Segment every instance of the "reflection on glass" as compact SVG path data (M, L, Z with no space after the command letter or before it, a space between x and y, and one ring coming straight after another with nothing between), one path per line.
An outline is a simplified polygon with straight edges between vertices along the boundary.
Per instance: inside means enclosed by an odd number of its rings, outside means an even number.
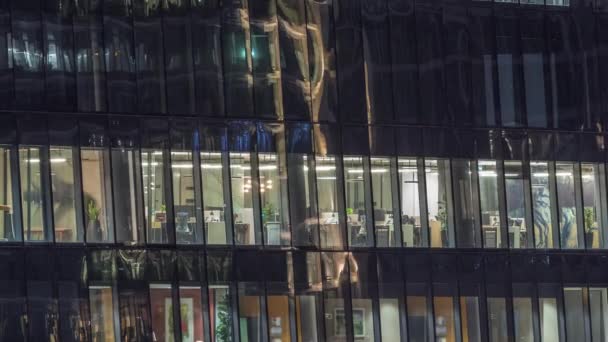
M18 188L17 178L13 169L16 165L11 155L13 151L5 147L0 147L0 234L0 241L21 241L21 231L20 218L15 216L17 214L15 204L15 200L19 197L15 197L15 192Z
M170 284L150 284L149 292L150 298L150 307L153 339L160 341L174 341L174 336L175 326L173 317L173 310L172 289ZM192 307L185 309L186 311L194 309ZM184 310L183 307L180 312Z
M605 229L601 224L604 207L606 205L605 200L605 168L603 164L598 164L585 163L581 164L582 183L583 209L583 217L586 247L592 249L601 248L604 246L603 242L606 234Z
M239 310L239 321L240 341L261 342L262 340L262 329L264 329L262 323L261 300L264 298L258 294L258 290L256 284L239 284L238 298Z
M394 211L393 206L393 184L391 178L391 162L389 158L371 158L371 171L372 193L374 213L374 226L376 237L376 246L381 247L395 247L400 245L396 238L393 216Z
M316 192L314 179L315 169L314 158L310 155L295 153L287 153L288 162L289 204L290 219L292 230L293 242L295 246L319 246L319 224L316 197Z
M513 304L514 326L514 335L516 341L527 342L534 342L533 324L534 318L532 310L532 285L528 284L517 284L513 284Z
M472 248L481 246L479 210L479 193L477 188L478 182L477 166L475 161L459 159L454 159L452 162L452 172L455 221L454 226L456 230L457 243L458 247Z
M203 242L202 232L199 231L199 224L197 217L193 168L193 162L192 153L188 151L179 151L171 150L171 163L173 191L174 213L174 221L176 236L176 243L181 244L195 243L199 244Z
M325 327L325 341L340 341L345 339L347 335L347 321L348 317L345 311L345 300L348 284L345 284L347 253L343 252L322 252L321 259L324 266L322 268L323 290L323 303Z
M73 152L71 148L50 147L50 154L51 184L53 197L53 213L55 236L56 242L71 242L80 241L82 238L81 229L83 224L77 219L76 202L76 195L80 196L80 191L75 188L74 177L74 165Z
M560 245L562 249L579 248L577 224L577 212L575 184L575 169L573 163L556 163L556 183L557 197L559 208L559 219Z
M586 290L580 287L565 287L564 290L565 325L566 335L566 340L569 341L584 340L585 332L585 318L586 310L584 306L584 299L587 295Z
M423 283L412 283L410 284L406 284L407 296L406 300L407 310L408 334L409 341L416 342L424 342L432 340L432 330L427 318L429 314L428 305L427 292L428 285Z
M431 247L454 247L454 226L452 210L452 193L450 167L450 161L446 159L425 160L427 205Z
M166 201L164 172L164 150L142 149L141 153L142 163L142 172L145 220L147 231L147 243L166 243L170 242L167 220Z
M290 243L288 198L286 182L286 178L284 162L277 153L258 153L259 188L261 203L261 217L265 235L265 245L280 245L284 246Z
M86 236L87 242L114 242L114 237L112 214L111 190L109 175L110 170L108 153L104 150L98 149L89 149L83 148L81 151L81 157L83 198L86 216Z
M235 238L237 244L246 245L251 245L260 244L259 228L256 223L253 206L254 206L254 192L258 190L258 185L252 177L251 170L251 157L250 153L230 153L230 162L233 215Z
M228 215L224 192L224 166L222 162L222 154L218 152L201 152L201 163L202 185L203 202L204 208L203 212L208 244L231 244L231 234L227 227L225 217Z
M497 248L506 247L506 242L502 239L500 218L498 196L498 177L496 161L490 160L480 160L478 163L479 190L480 196L479 200L481 212L481 220L483 239L483 246L486 248Z
M531 175L532 201L533 209L534 230L535 242L536 248L554 248L553 237L553 233L552 210L551 203L552 205L550 180L552 176L549 171L549 162L538 162L530 161Z
M114 300L113 289L109 286L95 286L91 285L89 288L89 297L91 317L90 318L91 333L93 342L101 342L105 341L112 342L120 340L117 327L115 327L114 306Z
M271 341L291 342L290 326L291 320L290 316L289 299L287 295L269 295L267 296L268 328L270 342Z
M25 241L49 241L50 239L44 218L45 214L45 190L42 170L41 166L44 162L42 148L36 147L21 147L19 150L21 190L22 207L24 238Z
M510 248L525 248L530 247L526 244L528 240L527 231L529 224L526 220L526 194L525 189L527 182L524 176L523 165L521 161L504 161L505 183L506 202L507 212L509 240Z
M402 341L400 322L401 318L400 301L396 298L379 298L379 303L381 336L382 342L397 342Z
M336 157L330 156L316 156L316 174L320 227L320 234L321 246L325 248L344 248L344 235L342 225L343 220L341 206L340 202L341 198L338 185L337 174L337 162Z
M589 303L590 307L591 329L592 342L603 342L608 340L608 289L604 288L593 288L589 288Z
M398 162L399 184L400 192L402 236L404 247L423 247L427 245L426 234L423 234L422 222L420 214L421 210L420 206L418 170L417 159L398 158Z
M210 321L212 341L221 342L232 342L232 337L233 324L232 321L232 306L230 293L230 289L228 286L220 285L210 285L209 288L210 316Z
M344 173L345 183L346 213L349 243L350 246L361 247L370 246L373 241L367 227L371 224L367 221L366 202L366 189L363 158L355 156L344 156Z
M112 183L114 199L114 209L116 229L116 238L117 242L133 243L141 242L144 233L140 230L142 210L140 206L141 202L141 184L138 179L139 175L138 171L139 159L139 155L132 149L126 149L114 148L111 153L112 161Z
M509 341L508 335L509 337L507 322L507 316L506 303L505 298L499 297L487 297L488 317L488 325L489 331L490 341L497 342L505 342Z
M203 322L203 311L201 305L202 301L201 290L201 286L180 286L179 289L180 313L180 317L182 329L182 340L200 341L204 341Z

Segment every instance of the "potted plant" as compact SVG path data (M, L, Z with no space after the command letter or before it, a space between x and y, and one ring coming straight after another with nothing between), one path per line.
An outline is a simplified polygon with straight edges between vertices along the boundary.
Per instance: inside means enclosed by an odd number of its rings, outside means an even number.
M100 209L96 206L95 201L92 200L87 203L87 214L88 218L87 229L87 236L90 241L101 241L103 238L103 233L100 222L99 217L100 213Z
M585 240L587 247L592 247L594 238L594 233L597 229L595 218L595 212L594 208L590 207L584 207L584 216Z

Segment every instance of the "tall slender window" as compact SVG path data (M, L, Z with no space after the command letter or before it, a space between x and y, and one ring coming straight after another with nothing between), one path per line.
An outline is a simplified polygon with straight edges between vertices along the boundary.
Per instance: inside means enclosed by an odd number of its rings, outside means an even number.
M18 175L15 171L16 167L14 150L8 147L0 147L0 237L0 241L22 241L21 218L18 209L19 194Z
M201 162L202 191L203 195L203 212L205 225L205 229L207 236L207 244L218 244L222 245L231 243L231 227L227 226L226 219L227 215L230 215L226 200L225 191L227 186L225 176L227 174L227 154L224 152L201 152L200 156Z
M586 340L586 323L585 317L588 311L585 299L588 297L587 289L579 287L564 287L564 296L565 320L566 341Z
M142 221L143 209L141 206L141 181L139 174L139 155L135 149L127 148L113 148L111 153L112 161L112 182L114 201L114 209L116 229L116 236L117 242L130 243L135 243L142 242L144 237L142 227Z
M115 300L115 296L113 288L111 286L103 285L89 285L89 299L91 315L90 320L91 327L92 341L106 341L110 342L119 341L120 337L118 332L118 328L115 324L117 317L115 317L116 313L116 309L114 304Z
M191 151L179 150L171 150L171 165L173 192L174 212L174 223L176 235L176 242L179 244L199 244L203 242L203 235L200 229L199 214L196 209L195 179L193 155Z
M373 238L371 235L372 219L368 214L369 196L367 180L369 174L364 171L369 169L364 164L364 158L359 156L344 156L344 181L346 205L346 213L348 232L349 245L356 247L372 246Z
M532 198L535 242L536 248L553 248L554 246L554 204L553 194L554 190L553 182L555 179L555 174L552 167L552 163L548 162L531 161L530 163L531 175Z
M142 174L145 215L145 219L147 231L147 243L168 243L171 239L167 219L166 196L165 190L166 188L164 170L165 160L164 151L160 149L142 149L141 153L142 163Z
M258 170L261 214L262 224L264 230L265 242L266 245L274 245L285 246L290 244L289 217L288 196L287 191L285 162L281 153L258 153Z
M608 340L608 288L592 287L589 290L589 302L590 308L591 328L592 342L600 342Z
M149 285L151 315L152 331L155 339L159 341L171 341L175 339L175 328L177 325L175 322L172 307L173 307L172 286L171 284L158 284L154 283ZM187 327L188 322L185 322Z
M395 230L395 208L394 203L399 202L394 198L393 181L393 173L391 167L391 159L387 158L371 158L371 171L372 193L374 226L376 237L376 246L381 247L393 247L400 246L399 236Z
M452 199L452 189L451 182L450 161L446 159L427 159L425 162L427 206L431 247L454 247L454 225Z
M606 207L605 172L605 166L601 164L583 163L581 166L583 209L584 235L587 248L592 249L603 248L606 235L606 228L604 225L604 220Z
M398 158L398 164L400 199L401 231L404 247L422 247L426 246L428 241L427 236L428 232L426 228L427 221L421 217L420 197L419 166L416 159Z
M44 169L48 167L48 150L40 147L20 147L19 151L20 167L21 192L24 238L25 241L50 241L51 237L49 229L47 226L47 203L48 182L44 176Z
M113 216L111 194L109 155L108 151L102 149L84 148L81 151L81 157L83 197L85 211L86 235L87 242L114 242Z
M557 199L559 207L559 217L560 245L562 249L577 248L583 244L578 238L578 228L577 219L579 214L578 209L580 192L579 173L578 175L579 166L572 163L556 163L556 179Z
M261 243L260 228L257 222L254 212L254 196L256 196L259 186L256 180L252 177L251 166L251 153L230 153L231 188L232 192L232 203L234 226L235 240L237 244L244 245L253 245Z
M534 292L532 284L520 283L515 283L513 286L513 312L514 336L516 341L529 342L534 342L534 331L533 324L534 320L533 307L533 294Z
M505 161L504 166L505 186L508 235L510 248L524 248L531 247L528 243L531 237L529 232L532 224L528 219L527 207L526 203L527 193L526 189L529 185L529 181L524 172L522 161Z
M456 314L454 311L456 307L454 305L454 298L449 284L434 284L434 289L433 304L436 341L456 341L455 318Z
M498 181L497 162L492 160L479 160L478 165L479 199L481 214L481 224L483 237L483 246L486 248L495 248L506 247L507 241L503 241L503 235L501 231L501 222L499 204L499 192Z
M538 284L538 301L539 309L540 327L541 341L560 341L564 337L561 314L563 312L561 286L558 284Z
M345 215L342 211L343 205L342 193L338 181L338 159L334 156L321 156L317 155L315 159L316 161L316 176L318 196L319 215L320 225L320 234L321 246L325 248L343 248L345 243L343 225Z
M50 154L51 183L53 198L53 217L56 242L69 242L82 241L82 227L83 223L81 211L77 209L77 199L80 194L80 190L76 186L75 178L74 174L75 166L74 152L72 148L56 147L50 147Z
M262 315L264 315L264 311L262 309L262 301L265 297L259 294L260 290L256 284L246 283L241 283L238 287L239 320L240 340L242 341L261 342L265 339L262 337L266 334L262 333L264 329Z
M455 220L454 225L456 232L457 246L466 248L481 247L481 231L479 215L480 211L479 204L478 177L477 163L473 160L455 159L452 162L452 181L454 201L454 208Z
M428 284L422 283L408 283L406 287L407 296L406 300L408 329L409 341L434 341L433 328L430 323L429 314L430 316L428 293Z

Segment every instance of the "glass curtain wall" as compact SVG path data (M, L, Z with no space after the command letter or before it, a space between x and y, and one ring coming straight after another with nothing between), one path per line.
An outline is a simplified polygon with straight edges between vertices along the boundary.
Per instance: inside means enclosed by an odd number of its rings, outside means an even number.
M85 211L85 229L87 242L92 243L110 243L114 242L114 232L112 198L112 191L110 173L110 154L108 150L99 148L82 148L80 152L80 160L82 180L83 196L83 203Z
M555 195L555 181L556 176L554 163L541 161L530 161L531 178L532 198L535 248L555 248L559 246L556 240L558 233L556 230Z
M396 185L398 184L397 175L393 166L397 163L394 159L388 158L372 157L370 170L371 176L374 227L377 248L378 247L396 247L401 246L400 232L397 228L400 217L400 213L395 211L399 206L398 191Z
M50 214L49 181L48 177L49 173L48 157L49 153L48 148L30 146L26 147L19 147L19 160L21 188L21 193L24 239L26 241L52 241L52 234L49 219Z
M455 247L454 230L454 212L452 200L453 196L452 191L451 171L450 160L446 159L425 159L425 173L427 204L427 212L430 243L430 247Z
M0 241L10 242L15 241L23 241L20 207L20 198L19 175L16 149L8 147L0 147L0 237Z
M365 157L359 156L349 156L343 157L345 206L349 246L356 247L369 247L373 245L373 219L370 213L371 194L369 189L370 175L369 161Z
M398 163L399 185L400 194L399 199L400 204L401 226L401 231L404 247L424 247L428 246L428 222L421 213L426 212L426 203L421 198L421 194L424 194L424 177L420 178L420 174L425 174L423 163L414 158L398 157Z

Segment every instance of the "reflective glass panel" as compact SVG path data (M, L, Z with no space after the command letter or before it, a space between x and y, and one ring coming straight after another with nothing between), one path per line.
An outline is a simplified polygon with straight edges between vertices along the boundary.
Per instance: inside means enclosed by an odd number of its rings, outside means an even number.
M222 342L230 342L233 340L232 336L233 332L232 313L232 305L230 293L230 289L228 286L220 285L210 285L209 288L210 315L211 335L213 341Z
M343 248L345 242L344 237L343 225L344 219L341 208L343 207L340 188L338 187L337 172L337 161L335 156L316 156L316 174L320 227L320 234L321 246L325 248Z
M239 284L238 298L239 310L239 321L240 341L261 342L264 335L262 329L264 329L262 322L261 302L264 297L258 294L256 285L243 284Z
M606 207L605 179L605 169L604 165L600 164L583 163L581 166L582 182L583 210L583 217L585 237L585 241L587 248L594 249L604 247L605 231L606 227L603 226L602 216Z
M174 341L174 337L175 325L173 317L173 309L172 288L170 284L150 284L149 290L150 296L150 304L152 328L153 339L160 341ZM186 311L193 309L187 307Z
M391 167L391 160L388 158L371 158L371 169L372 193L374 213L374 226L376 237L376 246L381 247L395 247L400 246L400 241L397 241L397 237L393 217L394 213L393 202L393 187Z
M226 225L226 215L230 215L227 208L224 189L227 185L224 180L227 171L223 162L222 153L218 152L201 152L201 166L202 182L203 204L204 208L203 213L207 238L207 244L231 244L231 229Z
M454 303L454 299L449 293L448 284L436 284L434 287L433 307L434 311L434 318L436 341L440 341L451 342L456 341Z
M497 248L506 247L506 241L502 240L501 227L498 197L499 195L497 166L496 161L488 160L480 160L478 163L479 198L481 213L481 223L483 238L483 246L486 248Z
M107 151L99 149L89 149L83 148L81 151L81 157L83 198L86 216L86 236L87 242L114 242L114 236L110 177L109 154Z
M72 148L50 147L51 184L52 188L54 229L56 242L69 242L82 241L82 225L81 214L77 215L76 204L76 199L80 194L80 189L76 189L74 174L74 161Z
M288 295L268 295L267 298L268 324L269 339L272 341L291 342L291 337L290 331L291 317L289 299Z
M491 341L501 342L505 342L509 341L508 335L509 337L507 322L507 310L505 298L499 297L487 297L488 316L489 334Z
M366 180L367 176L364 172L364 168L363 157L351 156L344 156L344 169L346 208L346 214L348 231L349 245L356 247L370 246L373 240L369 230L370 223L367 216L367 196L370 196L367 192Z
M257 196L258 186L252 177L251 168L251 153L230 153L231 188L232 192L232 204L234 225L235 239L237 244L246 245L253 245L261 243L260 235L256 217L254 213L254 196Z
M401 211L401 224L403 244L406 247L423 247L427 245L426 231L423 228L426 223L426 220L421 219L420 197L419 188L420 190L418 164L416 159L398 158L399 185L401 193L400 195Z
M406 299L407 311L408 333L409 341L416 342L422 342L431 341L433 338L433 332L432 327L429 323L428 315L430 314L428 305L428 285L423 283L413 283L411 284L406 284L407 297Z
M479 201L477 163L471 160L455 159L452 162L452 172L455 221L454 225L456 230L457 246L467 248L481 247L481 235L479 213Z
M451 174L450 171L450 161L446 159L425 160L427 203L428 218L431 247L454 247L454 229L452 199Z
M169 235L167 218L164 170L165 160L163 150L146 149L142 149L141 153L142 163L142 172L145 218L147 233L147 243L168 243L171 239Z
M278 153L258 153L259 188L261 203L261 217L264 230L266 245L278 245L285 246L290 244L288 196L287 191L285 162Z
M45 196L46 189L41 166L45 161L42 159L45 154L42 148L36 147L23 147L19 148L21 192L24 238L25 241L50 241L50 236L45 220L46 201Z
M577 202L576 195L578 191L575 191L575 166L571 163L556 163L556 171L557 197L559 208L559 219L560 241L560 245L562 249L575 248L579 248L577 220Z
M297 323L296 330L297 328L298 341L307 342L319 341L318 332L317 316L320 309L319 306L319 297L314 295L298 295L296 298L295 310L296 310Z
M532 305L533 301L532 294L533 289L531 284L513 284L513 302L514 332L515 340L523 342L534 342L534 329L533 327L534 317Z
M584 299L587 295L586 290L580 287L565 287L564 290L565 325L566 331L566 337L567 341L585 341L585 319L586 309L584 305Z
M293 243L297 246L319 246L319 226L315 182L314 183L315 168L314 158L310 155L295 153L288 153L288 170L290 221L292 229Z
M540 332L542 341L560 341L560 337L563 337L562 328L560 322L560 316L563 309L561 306L561 290L558 284L539 284L539 296L538 300L539 306Z
M549 162L540 162L530 161L531 175L532 201L533 209L534 230L535 242L536 248L554 248L553 229L553 221L552 206L553 201L552 197L550 181L554 176L553 172L550 172Z
M204 314L201 306L202 300L201 286L179 286L180 315L182 330L182 340L200 341L204 341L203 322L203 318Z

